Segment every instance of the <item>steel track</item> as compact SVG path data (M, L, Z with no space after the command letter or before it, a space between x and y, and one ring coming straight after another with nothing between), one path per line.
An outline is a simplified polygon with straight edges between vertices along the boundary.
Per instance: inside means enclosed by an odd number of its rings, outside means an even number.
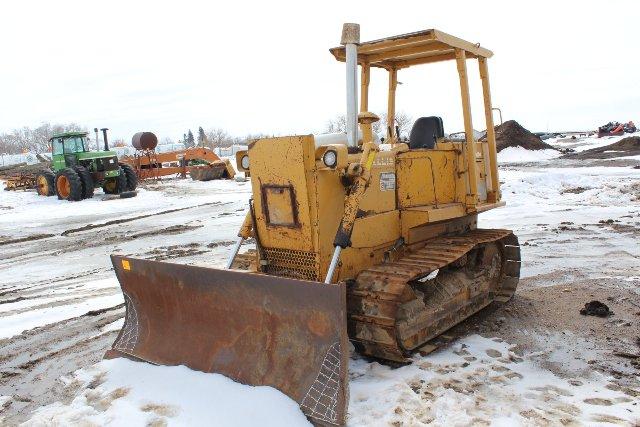
M365 355L397 362L407 362L411 354L423 345L494 301L506 302L513 296L520 277L520 249L517 237L510 230L494 229L476 229L461 235L438 237L426 242L425 246L407 253L395 261L378 264L361 272L354 281L350 282L347 289L348 323L349 337L358 351ZM436 270L446 269L466 259L465 255L477 253L474 249L482 250L492 243L496 244L500 267L490 286L474 280L461 284L457 281L439 280L419 284L428 295L417 290L416 281Z

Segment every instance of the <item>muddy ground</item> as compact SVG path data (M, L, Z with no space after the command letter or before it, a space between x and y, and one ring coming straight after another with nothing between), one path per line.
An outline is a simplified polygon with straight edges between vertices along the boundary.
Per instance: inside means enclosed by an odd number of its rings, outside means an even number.
M0 307L13 307L0 313L0 323L21 315L72 304L92 298L113 298L113 304L84 312L54 323L43 321L42 325L0 341L0 395L13 397L0 410L0 424L14 425L26 420L36 408L58 401L68 402L71 398L69 387L63 387L60 377L99 361L116 337L118 321L124 312L108 255L114 253L192 264L219 266L223 264L236 231L244 216L248 187L233 182L191 183L167 182L148 186L144 198L157 191L172 203L144 206L132 205L132 210L76 216L73 224L60 218L26 230L0 229L0 273ZM535 354L539 364L560 376L578 381L598 370L614 378L608 387L615 387L640 403L640 295L640 258L631 245L640 241L640 203L622 210L613 219L610 212L601 216L574 221L545 220L544 213L535 221L503 225L516 229L523 249L523 263L533 265L522 279L514 299L504 305L493 305L447 333L454 338L447 345L455 345L455 337L474 333L503 340L515 345L522 354ZM591 299L607 303L615 314L606 318L579 315L580 308ZM606 251L580 250L599 239ZM576 259L557 260L563 250L577 252ZM570 188L562 197L573 197L582 191ZM490 226L504 221L494 217ZM511 198L518 197L514 188Z
M587 159L606 159L619 158L623 156L640 156L640 136L628 136L614 143L608 145L587 150L577 153L570 153L564 156L565 158L586 160Z
M474 332L484 336L495 336L518 346L517 353L540 353L537 358L540 365L563 378L578 379L595 370L611 375L621 387L628 391L629 396L640 398L640 359L631 356L640 356L640 297L611 280L582 279L549 286L550 277L522 278L517 294L509 303L490 307L451 331L452 335L462 335ZM579 311L584 302L594 300L603 302L615 313L607 318L580 315ZM631 286L639 286L637 282Z
M14 425L27 419L33 410L45 404L66 399L68 391L58 381L61 376L100 360L117 335L117 329L112 324L125 314L109 257L111 253L124 254L149 259L202 264L221 264L225 252L235 235L233 231L244 217L244 200L235 194L244 192L237 183L221 182L211 185L218 188L219 194L195 204L189 201L190 196L196 198L207 193L207 188L191 188L187 182L146 185L146 195L157 192L177 202L164 207L158 205L125 207L122 212L79 215L65 219L51 218L35 228L19 230L9 227L0 232L0 272L0 328L23 318L31 322L30 313L41 313L43 325L7 339L0 339L0 396L14 397L0 411L0 424ZM47 325L48 310L67 307L97 297L114 303ZM96 203L96 207L114 208L110 201ZM46 219L47 214L44 210L40 215ZM225 198L225 192L234 195Z

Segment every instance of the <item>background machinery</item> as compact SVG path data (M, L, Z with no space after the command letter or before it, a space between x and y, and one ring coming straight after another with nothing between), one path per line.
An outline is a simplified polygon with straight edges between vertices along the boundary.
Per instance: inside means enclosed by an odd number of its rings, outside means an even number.
M229 160L222 160L210 148L196 147L166 152L156 152L158 141L156 135L151 132L138 132L132 138L132 144L136 151L135 155L122 157L120 161L134 168L139 179L156 179L163 176L178 175L185 178L188 173L193 180L206 181L225 178L232 179L235 175L235 171Z
M477 214L503 205L499 185L487 61L492 51L433 29L360 43L358 24L344 24L341 46L330 50L337 60L346 62L347 98L347 134L324 136L307 135L259 139L250 144L246 152L238 154L238 169L250 173L252 192L249 209L226 269L181 265L117 256L111 257L126 300L126 322L107 357L128 357L166 365L182 364L201 371L222 373L240 382L274 386L298 402L303 412L315 423L343 425L348 397L347 372L350 340L360 354L399 363L409 362L412 353L446 330L494 301L507 302L515 292L521 267L518 240L510 230L477 228ZM445 139L442 118L428 115L416 120L407 143L400 141L394 125L396 74L404 68L443 61L454 61L458 73L465 133L463 142ZM387 136L384 145L377 143L371 127L378 118L367 110L370 67L385 69L389 76ZM485 142L474 141L467 74L468 59L477 60L482 81L487 137ZM231 269L244 239L254 237L257 249L248 272ZM358 64L360 68L360 114L358 110Z
M101 186L106 194L120 194L134 191L137 185L137 179L134 169L127 165L119 163L116 152L109 150L107 138L107 129L103 129L104 143L104 151L92 151L88 149L87 138L87 132L69 132L53 135L49 140L52 151L52 168L38 172L35 180L38 194L44 196L52 196L57 194L59 199L72 201L76 201L93 197L94 189Z

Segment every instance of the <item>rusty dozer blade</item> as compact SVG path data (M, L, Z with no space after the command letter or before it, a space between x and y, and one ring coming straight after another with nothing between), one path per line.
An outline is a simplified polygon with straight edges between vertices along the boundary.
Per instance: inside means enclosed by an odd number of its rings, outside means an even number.
M220 373L244 384L273 386L297 402L303 411L314 423L342 425L345 420L348 395L347 381L348 347L346 331L346 293L344 284L331 285L251 273L112 256L112 261L126 301L125 323L106 358L127 357L161 365L184 365L198 371Z

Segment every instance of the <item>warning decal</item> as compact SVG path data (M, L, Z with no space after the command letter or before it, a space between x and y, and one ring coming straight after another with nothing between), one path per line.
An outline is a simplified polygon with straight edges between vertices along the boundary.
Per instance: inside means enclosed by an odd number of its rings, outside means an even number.
M395 173L391 172L380 173L380 191L388 191L395 190L396 188L396 177Z

